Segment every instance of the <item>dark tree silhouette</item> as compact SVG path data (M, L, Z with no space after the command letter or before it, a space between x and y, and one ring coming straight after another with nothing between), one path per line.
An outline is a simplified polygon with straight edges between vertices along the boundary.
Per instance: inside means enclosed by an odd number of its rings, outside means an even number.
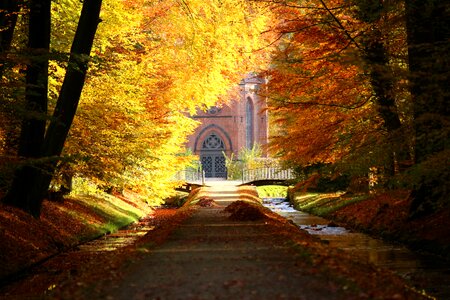
M0 2L0 79L3 74L7 60L6 59L7 54L10 49L13 37L13 35L16 25L17 21L17 17L19 10L19 5L20 1L14 0L4 0Z
M398 111L394 95L395 78L392 73L389 54L383 41L384 37L382 32L378 27L380 21L385 15L389 8L387 3L377 0L367 0L363 1L354 1L358 8L357 18L371 25L370 30L363 35L361 43L362 45L362 55L369 73L370 81L375 97L375 101L378 111L384 122L384 126L388 134L388 140L391 148L388 154L391 158L391 165L387 166L393 175L395 169L394 165L399 161L409 160L408 142L403 130Z
M22 122L19 143L18 155L25 159L34 158L36 159L40 157L44 139L46 121L48 85L48 68L50 37L51 7L51 0L33 0L28 3L29 11L29 28L28 41L29 61L26 72L26 113ZM36 210L33 203L29 198L27 194L30 189L26 188L27 184L31 181L39 170L37 165L29 164L33 160L27 160L26 164L17 170L13 182L5 199L5 203L11 204L25 210L31 212Z
M63 146L73 120L78 104L88 68L89 56L99 21L99 17L102 0L90 0L84 2L75 36L72 44L70 56L66 73L54 113L45 135L42 134L43 142L38 152L39 161L20 169L17 173L10 189L4 200L7 203L20 208L28 212L34 216L39 217L43 200L47 194L57 161L62 152Z
M415 159L421 169L421 174L412 207L413 214L420 211L426 212L432 210L435 201L448 197L449 172L450 126L450 83L450 5L449 1L433 0L405 0L406 9L408 53L410 77L410 89L414 105L415 135Z

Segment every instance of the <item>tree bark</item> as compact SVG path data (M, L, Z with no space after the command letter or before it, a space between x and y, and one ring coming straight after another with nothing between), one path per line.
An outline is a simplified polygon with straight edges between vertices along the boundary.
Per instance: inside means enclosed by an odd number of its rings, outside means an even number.
M102 0L90 0L84 2L76 33L72 44L71 53L66 73L54 113L44 138L43 144L40 150L40 156L43 163L33 169L30 176L20 174L15 180L17 188L22 188L23 192L21 198L17 198L18 194L7 193L12 196L7 197L8 203L12 203L28 212L34 216L39 217L43 200L47 194L52 177L56 167L56 163L62 151L64 143L75 115L88 68L89 56L99 21L99 17Z
M26 157L39 157L43 143L45 131L48 100L48 75L49 55L51 24L51 0L31 0L29 4L30 13L29 16L29 26L28 49L30 53L30 61L27 66L26 77L26 114L22 125L18 152L19 156Z
M448 178L449 168L448 154L450 150L450 34L450 2L441 0L405 0L406 14L410 90L413 101L415 137L415 159L417 172L420 174L420 178L413 178L417 183L413 195L413 200L411 206L411 218L433 212L441 201L448 203L449 196L448 187L450 183Z
M443 139L439 133L448 121L450 113L450 7L449 1L435 0L405 0L406 10L408 45L408 53L410 77L410 89L414 103L414 114L416 135L415 158L417 163L423 162L432 154L443 150L448 140Z
M19 11L19 1L15 0L4 0L0 2L0 56L1 54L0 63L0 78L1 80L4 71L7 60L6 59L7 53L10 49L17 20L17 15Z
M408 152L408 144L405 136L402 132L402 125L398 114L397 107L393 93L393 88L394 84L391 77L387 54L384 45L378 40L368 42L364 47L365 51L364 57L366 62L370 67L370 81L376 98L375 102L379 114L383 120L385 128L387 132L388 138L385 152L389 161L386 167L386 175L395 175L398 163L400 161L405 161L409 159Z
M394 84L388 60L388 54L381 40L381 34L378 29L374 29L373 35L364 42L364 50L365 52L363 56L370 70L370 81L376 97L376 103L378 107L378 110L384 122L385 128L389 133L393 133L401 127L400 119L397 111L397 107L395 101L393 89Z
M44 157L59 157L61 154L74 117L75 116L88 68L89 58L98 24L101 21L99 17L101 8L102 0L92 0L84 2L77 29L72 45L68 66L61 90L53 116L46 133L42 152ZM41 203L49 188L50 183L56 167L56 163L54 162L48 165L48 169L42 172L35 182L37 190L34 196L35 201Z
M51 8L51 0L31 0L29 3L29 25L28 48L30 55L26 73L26 93L25 97L26 107L26 113L21 126L18 154L22 159L26 160L24 166L18 169L8 193L5 198L5 203L11 204L35 215L36 209L35 204L29 196L26 186L38 171L39 166L35 165L32 160L40 157L43 144L45 131L48 96L48 69L50 38Z
M395 78L393 76L391 67L389 63L389 54L383 42L383 36L381 31L377 28L377 24L381 19L384 13L385 8L382 1L378 0L367 0L363 1L356 1L358 8L358 18L374 27L365 35L362 42L363 58L369 72L371 86L375 95L375 102L379 114L384 122L384 126L388 134L388 143L390 147L388 155L390 159L390 166L388 166L393 175L395 171L395 165L398 160L403 161L410 159L408 148L408 141L403 131L394 95Z

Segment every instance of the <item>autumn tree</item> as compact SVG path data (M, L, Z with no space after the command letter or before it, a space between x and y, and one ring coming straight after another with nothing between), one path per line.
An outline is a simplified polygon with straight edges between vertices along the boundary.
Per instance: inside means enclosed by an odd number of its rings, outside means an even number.
M275 10L279 15L280 22L275 30L279 33L280 41L274 56L272 68L266 72L269 77L268 92L270 108L278 117L277 119L282 125L281 135L276 136L272 144L288 159L301 164L320 162L332 163L360 148L374 143L374 139L370 138L371 133L379 134L380 120L374 112L373 97L367 77L363 75L358 64L358 45L350 35L357 33L357 22L346 9L347 6L325 7L318 1L308 1L301 5L292 4L276 6ZM297 141L293 146L292 140ZM336 19L341 20L337 24Z
M340 167L355 174L366 175L371 167L388 170L392 173L398 169L398 162L408 160L411 140L405 127L409 126L407 91L401 80L405 71L406 57L404 43L404 26L400 23L402 7L398 2L362 1L304 1L300 4L296 3L275 4L274 9L278 14L280 22L274 29L279 35L279 43L272 68L267 73L269 77L268 94L272 108L282 129L272 144L286 158L300 165L339 163ZM293 148L292 140L298 141Z
M394 68L399 67L392 63L393 58L388 48L388 43L393 37L388 28L392 28L392 31L404 32L404 26L397 24L396 28L389 19L398 17L398 11L402 9L402 5L388 2L384 2L376 0L367 0L363 1L356 1L356 17L365 24L360 44L363 59L365 63L364 69L369 73L369 80L374 94L376 107L381 118L383 119L384 127L387 133L388 145L392 146L390 150L392 156L391 163L387 167L390 171L392 175L398 167L399 162L411 161L409 148L411 141L407 134L409 130L404 129L400 116L395 87L399 78L396 78ZM396 45L397 55L400 55L404 47Z
M60 155L73 118L76 110L86 74L89 56L98 22L98 17L100 12L101 0L97 1L88 1L84 3L76 33L73 42L67 70L52 119L44 137L45 121L40 120L38 127L33 129L26 120L22 126L22 135L33 136L32 143L19 148L31 152L24 155L39 158L44 158L44 164L33 162L33 165L26 165L18 170L4 202L20 208L37 217L40 215L41 204L47 192L56 162L47 160ZM48 54L48 49L50 41L50 2L32 1L30 8L30 32L29 36L30 46L44 46L41 51L43 58L37 61L32 60L27 70L27 82L31 82L29 88L35 88L35 85L39 89L37 93L30 93L32 108L40 111L47 106ZM36 37L44 32L43 40L42 36Z
M284 157L299 164L306 165L314 163L337 163L367 173L370 167L387 167L390 171L389 185L412 188L413 194L412 215L428 213L449 202L447 189L449 176L448 159L449 130L448 111L449 8L447 3L439 1L319 1L271 2L280 22L273 28L280 36L273 66L267 73L270 78L268 94L272 108L276 115L280 133L274 140L274 147ZM364 168L358 168L362 161ZM292 140L297 142L293 148Z
M48 67L50 40L50 0L44 1L30 1L28 5L29 13L29 28L28 39L29 61L26 72L26 92L25 96L26 108L26 114L21 126L21 130L19 142L18 155L24 158L32 158L36 159L41 157L41 150L43 145L46 123L48 80ZM27 190L23 188L29 183L33 181L38 171L36 166L30 165L26 165L16 171L14 180L9 193L5 199L6 203L12 204L25 210L30 212L36 209L33 200L29 200L27 196Z
M180 156L186 136L194 130L195 122L188 117L188 112L213 105L221 98L225 99L230 87L236 85L247 72L256 68L265 58L262 52L253 53L265 44L262 33L266 29L269 11L259 4L240 0L214 1L206 3L199 1L181 1L147 2L142 0L130 1L104 1L102 22L92 45L93 34L100 1L84 1L78 28L75 34L75 25L80 7L79 1L65 0L52 3L52 20L56 25L52 30L49 87L49 110L54 114L49 120L39 159L31 164L37 175L25 185L34 187L23 197L18 197L21 184L19 175L11 187L6 201L38 215L41 202L56 169L59 173L84 177L103 187L135 190L146 198L162 199L167 196L172 185L171 176L187 163L187 158ZM90 73L85 74L91 45L95 56ZM89 24L90 33L81 33L84 24ZM76 36L70 50L72 32ZM87 38L85 42L78 43L81 37ZM78 114L71 125L76 109ZM79 96L82 100L77 110ZM19 203L19 198L27 200Z
M262 61L258 54L253 53L255 49L261 48L264 42L260 33L264 31L268 18L258 6L241 1L204 2L190 1L185 2L171 1L144 4L138 0L121 5L116 5L114 11L121 17L113 21L121 24L107 31L99 30L99 38L105 31L115 36L103 47L97 47L95 51L102 63L88 80L80 108L65 151L68 156L82 158L71 165L72 172L90 179L101 186L120 190L125 188L136 191L146 200L153 203L160 201L172 193L173 182L172 178L176 171L184 168L189 159L178 154L184 151L184 143L188 135L193 132L196 123L185 113L213 105L241 80L242 76Z
M413 107L415 138L415 160L417 164L413 169L411 180L415 182L415 197L412 209L413 214L433 211L443 203L448 204L449 195L448 190L450 174L449 168L450 122L449 116L450 78L450 5L445 1L425 1L405 0L407 32L409 77L411 95L413 99Z

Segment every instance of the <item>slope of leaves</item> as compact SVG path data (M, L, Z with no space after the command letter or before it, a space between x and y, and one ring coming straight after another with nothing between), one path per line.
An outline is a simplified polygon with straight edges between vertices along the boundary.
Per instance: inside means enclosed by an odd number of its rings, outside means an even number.
M0 256L3 261L2 268L0 268L0 278L2 282L12 274L28 267L37 262L79 243L118 229L152 212L149 206L136 198L115 197L105 194L94 196L79 196L67 198L64 202L56 202L44 201L43 214L40 221L18 209L2 205L0 207L0 236L2 240Z

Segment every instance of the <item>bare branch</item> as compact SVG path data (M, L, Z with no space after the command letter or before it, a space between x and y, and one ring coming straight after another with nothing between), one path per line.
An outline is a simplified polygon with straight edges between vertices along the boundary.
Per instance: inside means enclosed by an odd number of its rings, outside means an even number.
M360 108L372 100L373 96L372 96L365 98L360 101L353 103L349 105L346 105L334 103L324 103L316 101L286 101L283 99L279 98L279 99L272 97L268 97L266 98L271 99L275 101L280 101L286 104L292 105L307 106L314 106L331 107L335 107L350 110L352 110Z
M344 33L349 39L357 48L361 50L361 48L359 44L357 42L350 34L346 29L341 22L329 8L323 0L319 0L323 6L336 22L341 29L342 29Z

